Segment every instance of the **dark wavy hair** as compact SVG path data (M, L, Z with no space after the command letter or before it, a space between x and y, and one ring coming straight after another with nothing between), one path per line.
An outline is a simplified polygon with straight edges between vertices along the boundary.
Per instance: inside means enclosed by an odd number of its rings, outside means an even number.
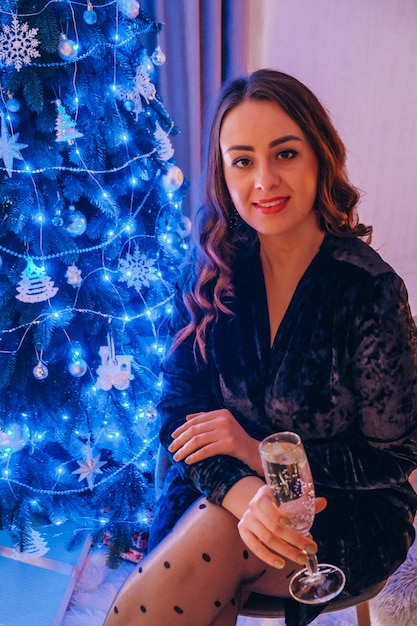
M344 145L327 112L314 94L303 84L293 77L275 70L261 69L245 77L239 78L225 84L220 92L208 131L205 136L202 179L202 205L193 216L193 229L190 260L188 264L188 277L183 296L191 321L176 337L174 347L195 332L194 351L198 349L202 357L206 359L206 334L208 326L217 319L220 312L231 314L226 302L233 297L232 275L235 264L244 248L252 245L257 239L256 233L240 219L231 229L231 224L236 213L225 182L220 145L220 134L224 118L233 108L247 100L269 101L278 104L296 123L303 131L316 155L319 165L315 210L321 231L342 237L371 237L372 227L360 223L356 209L360 195L357 189L349 182L346 172L346 153Z

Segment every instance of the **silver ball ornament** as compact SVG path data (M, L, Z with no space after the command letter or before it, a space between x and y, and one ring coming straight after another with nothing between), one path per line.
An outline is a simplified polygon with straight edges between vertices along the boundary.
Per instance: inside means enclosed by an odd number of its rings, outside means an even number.
M182 170L178 167L172 164L168 169L166 173L162 177L162 185L164 189L167 193L176 191L180 188L184 180L184 176Z
M170 232L165 235L164 248L169 255L174 258L179 258L184 252L182 247L183 245L183 240L178 233Z
M180 258L184 253L187 247L187 239L191 230L191 223L188 217L184 216L181 211L181 203L175 203L167 202L161 209L157 217L155 228L155 233L158 243L164 252L169 258L176 259Z
M140 6L139 2L136 0L118 0L118 5L120 10L125 17L132 19L136 18L139 14Z
M87 10L84 12L83 16L84 22L88 24L88 25L92 25L96 23L97 21L97 15L95 11L93 10L94 9L90 1L88 4Z
M54 216L51 221L52 221L52 224L57 227L62 226L64 222L61 214L61 210L56 208Z
M146 53L142 56L140 64L144 71L150 74L154 71L154 65L151 57L147 54Z
M43 380L47 378L49 374L49 372L47 366L41 361L39 361L37 365L33 368L33 373L34 377L38 380Z
M126 111L131 112L133 112L135 108L135 104L133 100L131 99L125 100L123 105Z
M28 442L30 438L30 430L26 424L22 424L12 423L3 430L0 429L0 449L5 450L7 449L10 452L15 452L22 449Z
M84 359L76 359L71 361L68 365L68 370L71 375L75 377L81 377L86 373L87 369L87 364Z
M58 53L61 58L66 61L73 61L77 58L78 54L78 47L73 40L67 38L66 35L62 34L60 42L58 46Z
M18 112L20 109L20 103L16 98L12 97L7 100L6 105L7 108L9 112L14 113Z
M68 233L73 237L78 237L82 235L86 231L87 225L87 221L83 213L75 209L75 207L71 205L68 209L63 212L62 217L64 222L64 226Z
M159 45L155 48L155 49L151 56L152 61L154 65L159 66L165 63L166 59L166 56Z
M191 224L191 220L186 216L185 215L181 215L178 220L177 231L178 234L184 239L190 236L192 226Z

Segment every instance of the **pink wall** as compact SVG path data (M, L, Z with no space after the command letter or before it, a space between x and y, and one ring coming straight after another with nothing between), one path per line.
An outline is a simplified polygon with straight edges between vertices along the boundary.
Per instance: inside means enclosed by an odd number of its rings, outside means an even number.
M360 208L361 220L374 225L373 244L404 279L408 288L413 312L417 314L417 0L251 0L250 70L262 67L272 67L294 75L308 85L318 96L329 111L348 149L348 166L351 179L364 193Z

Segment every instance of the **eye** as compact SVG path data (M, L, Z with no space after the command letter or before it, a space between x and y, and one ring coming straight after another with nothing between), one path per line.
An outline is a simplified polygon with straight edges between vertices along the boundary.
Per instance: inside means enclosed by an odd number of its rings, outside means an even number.
M294 158L298 153L296 150L292 149L284 149L286 150L282 150L277 154L277 158L283 160L290 160Z
M244 168L250 165L252 161L249 157L239 157L233 160L232 162L232 166L235 167L240 168Z

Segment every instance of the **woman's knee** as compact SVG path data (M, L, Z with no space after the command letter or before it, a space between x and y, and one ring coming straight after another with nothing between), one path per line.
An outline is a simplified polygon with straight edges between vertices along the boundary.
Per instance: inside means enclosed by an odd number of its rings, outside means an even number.
M210 503L207 499L203 497L193 504L180 519L175 526L172 532L178 537L181 533L185 533L189 539L190 530L193 529L196 534L199 538L211 539L217 543L221 542L224 536L230 541L236 540L237 543L242 544L237 526L238 520L229 512L216 504Z

